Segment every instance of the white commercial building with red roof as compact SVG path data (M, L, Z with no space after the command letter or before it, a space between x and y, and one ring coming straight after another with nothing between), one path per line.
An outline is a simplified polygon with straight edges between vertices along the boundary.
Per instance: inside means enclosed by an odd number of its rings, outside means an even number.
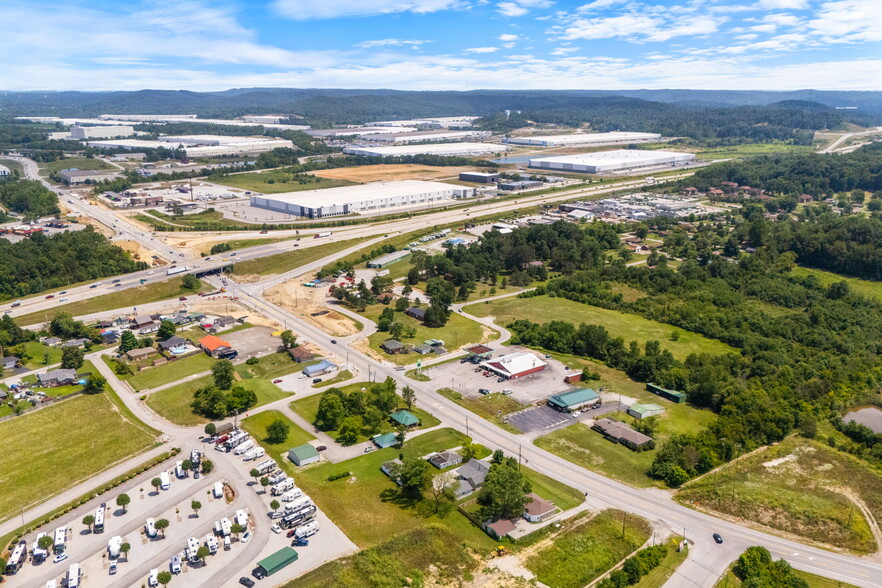
M547 364L534 354L527 352L516 353L483 362L480 365L502 377L509 379L515 379L536 373L546 369Z

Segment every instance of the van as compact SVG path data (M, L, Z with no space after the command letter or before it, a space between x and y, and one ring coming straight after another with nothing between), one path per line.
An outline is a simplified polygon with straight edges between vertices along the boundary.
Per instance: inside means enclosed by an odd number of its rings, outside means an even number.
M181 573L182 569L181 558L179 554L175 554L171 559L170 564L170 569L171 573L176 575Z
M229 551L231 548L231 538L230 536L226 536L223 541L224 549L225 551Z
M159 583L158 580L158 569L151 569L148 576L147 583L149 587L153 588L157 587Z

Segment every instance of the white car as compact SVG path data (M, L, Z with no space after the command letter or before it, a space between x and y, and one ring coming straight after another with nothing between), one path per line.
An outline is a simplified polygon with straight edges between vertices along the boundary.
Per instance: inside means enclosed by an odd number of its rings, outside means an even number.
M152 270L151 270L147 272L147 275L153 275L155 272Z
M278 524L274 524L271 528L272 532L276 533L277 534L281 533L281 528Z
M66 553L62 553L57 555L53 558L53 563L59 563L67 559L68 558L68 554Z
M581 415L581 411L576 411L572 413L571 412L571 417L575 419L576 418L577 418Z
M251 531L246 531L242 536L241 541L242 543L246 543L250 540L251 536Z
M67 302L69 299L66 297L59 299L59 302Z

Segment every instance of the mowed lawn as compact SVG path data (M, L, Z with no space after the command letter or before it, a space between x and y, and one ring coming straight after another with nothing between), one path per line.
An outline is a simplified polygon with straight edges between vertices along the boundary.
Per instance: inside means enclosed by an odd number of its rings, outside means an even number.
M25 508L40 501L106 469L117 462L149 448L155 440L154 435L141 423L132 423L130 415L122 417L106 394L81 396L63 401L57 405L0 423L0 436L5 441L0 463L0 519L7 519L17 514L20 507Z
M622 336L626 342L635 340L642 344L648 340L657 340L663 348L667 349L678 359L682 360L692 353L721 354L738 351L725 343L669 325L646 319L636 315L592 306L557 297L553 298L544 295L530 298L520 298L514 297L465 306L464 311L478 317L494 316L497 324L504 326L517 319L527 319L541 324L556 320L563 320L575 324L584 323L602 325L613 336ZM680 334L678 341L672 341L670 335L676 330Z
M211 384L213 379L208 375L163 389L148 396L147 404L161 416L174 423L184 426L193 426L207 423L208 419L194 413L190 406L193 400L196 390ZM254 391L257 397L257 407L290 396L269 380L260 378L251 378L235 382L233 386L239 386Z
M203 353L199 353L182 359L178 359L156 367L148 367L129 376L122 377L137 391L154 388L174 382L182 378L210 370L216 360Z
M273 410L268 410L248 417L241 421L242 427L264 446L269 453L276 455L315 439L315 437L302 429L281 412ZM280 420L289 426L289 432L286 440L278 444L272 444L267 441L267 427L276 420Z
M301 183L294 179L294 175L281 169L276 169L263 172L237 173L219 178L208 178L211 182L223 185L266 194L271 194L329 188L352 185L350 181L320 177L311 175L302 177L311 180L306 183Z
M446 326L435 328L426 327L418 320L411 317L402 312L395 312L395 320L415 329L415 337L407 339L401 338L402 343L413 345L421 344L427 339L438 339L444 341L446 349L453 351L467 344L486 342L482 325L472 320L452 312ZM399 365L406 365L414 363L421 359L432 359L434 355L422 355L414 353L389 355L380 349L380 345L392 336L387 332L376 332L368 338L371 348L375 350L388 360ZM376 322L385 306L381 304L368 306L362 314L371 320ZM496 335L496 331L491 332Z
M526 567L535 574L538 580L551 588L581 588L610 569L621 560L637 549L648 539L651 529L649 523L640 517L613 510L606 510L587 520L582 519L556 537L551 544L541 549L526 561ZM625 524L624 538L622 532L623 520Z
M882 282L879 282L844 276L836 273L805 267L795 267L789 275L797 277L813 276L817 278L824 287L837 282L845 281L853 292L882 301Z
M820 576L796 569L794 569L795 575L807 582L809 588L857 588L856 586L841 581ZM743 585L743 582L732 572L730 568L719 580L714 588L737 588Z
M363 237L342 241L330 242L311 247L298 248L285 252L236 263L233 267L233 273L239 275L266 275L283 273L318 260L358 244L373 237Z

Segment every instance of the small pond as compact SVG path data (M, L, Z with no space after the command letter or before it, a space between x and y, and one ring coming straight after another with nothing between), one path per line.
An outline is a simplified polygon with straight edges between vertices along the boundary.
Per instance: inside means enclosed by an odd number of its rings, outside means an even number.
M874 406L868 406L852 410L843 417L843 421L847 423L853 420L854 421L869 428L874 432L878 434L882 434L882 409Z

